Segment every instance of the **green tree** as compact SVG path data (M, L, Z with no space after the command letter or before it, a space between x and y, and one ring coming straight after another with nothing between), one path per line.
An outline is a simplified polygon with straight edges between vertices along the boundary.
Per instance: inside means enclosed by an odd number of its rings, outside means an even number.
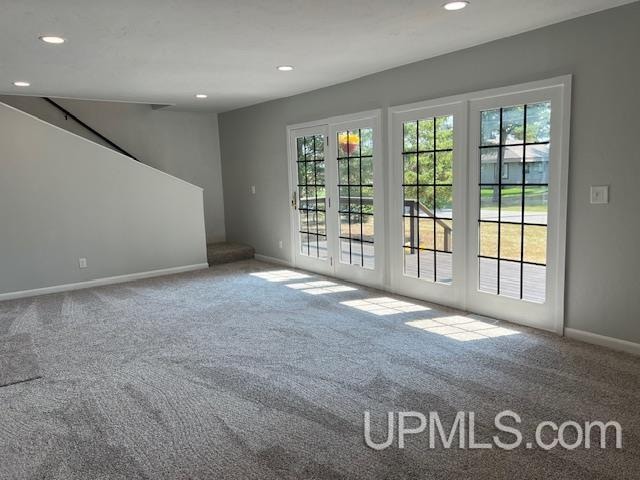
M452 205L453 159L453 116L444 116L410 122L406 122L403 127L404 147L404 185L412 185L405 188L405 199L417 201L431 211L437 209L450 209Z

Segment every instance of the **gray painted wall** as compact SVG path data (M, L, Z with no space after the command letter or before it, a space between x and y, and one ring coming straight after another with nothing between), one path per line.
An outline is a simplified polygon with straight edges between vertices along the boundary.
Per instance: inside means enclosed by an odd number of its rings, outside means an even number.
M209 242L223 241L225 237L223 194L218 133L218 120L215 114L153 110L149 105L113 102L54 99L73 114L146 164L204 188L205 216L207 236ZM107 145L71 119L66 120L63 114L39 97L0 96L0 101L13 106L53 124L103 145Z
M206 263L206 251L202 189L137 162L0 103L0 294L86 281L101 278ZM81 256L88 258L88 269L79 269L78 260Z
M640 149L637 144L640 106L640 55L640 2L372 75L320 90L225 113L219 116L225 191L225 214L228 239L253 244L258 253L289 260L289 219L285 125L355 112L547 78L563 74L574 74L568 217L566 326L640 343L640 256L637 252L640 224L637 208L640 203ZM611 185L610 204L602 206L589 205L589 185ZM256 184L256 195L250 195L249 187ZM278 240L284 240L284 249L278 249Z

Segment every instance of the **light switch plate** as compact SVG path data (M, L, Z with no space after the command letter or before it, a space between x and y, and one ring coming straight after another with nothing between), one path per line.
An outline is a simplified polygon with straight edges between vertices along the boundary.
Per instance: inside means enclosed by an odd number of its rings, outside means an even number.
M80 269L84 269L87 268L87 259L85 258L79 258L78 263L79 263L79 267Z
M591 186L590 193L590 204L608 204L609 200L609 186Z
M251 194L255 195L256 191L256 189L255 185L251 185L250 190Z

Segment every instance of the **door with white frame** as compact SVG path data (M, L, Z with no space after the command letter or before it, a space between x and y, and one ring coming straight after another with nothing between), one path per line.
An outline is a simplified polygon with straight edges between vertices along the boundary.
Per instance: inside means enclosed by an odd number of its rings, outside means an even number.
M333 267L329 250L328 236L334 233L327 219L328 210L327 193L327 162L325 157L327 150L327 124L309 127L289 130L289 142L291 201L292 214L291 221L293 250L292 254L293 262L297 267L329 275L333 274Z
M347 280L368 285L382 286L384 266L384 224L383 220L384 206L382 163L380 131L380 114L377 110L368 116L342 121L338 118L333 120L330 127L330 150L333 164L329 169L329 176L331 183L331 197L336 200L332 204L331 219L335 224L337 232L330 239L333 247L336 275Z
M570 78L564 77L559 81L539 82L532 87L518 92L516 87L469 101L469 159L470 163L467 286L467 305L469 310L560 333L563 327L564 273L570 91Z
M391 108L389 113L391 178L390 211L390 288L398 293L506 320L560 333L563 328L564 269L571 76L546 80Z
M330 274L350 281L378 287L383 286L384 256L384 200L380 129L380 110L322 120L320 125L300 128L295 126L289 127L291 166L294 245L295 251L294 258L296 266L321 273ZM318 152L310 153L308 135L315 137L317 147L319 135L324 139L321 161ZM313 157L315 170L311 173L309 169L309 154ZM323 166L320 178L317 173L319 164ZM313 241L319 246L314 250Z
M392 185L391 190L391 288L397 293L463 308L465 256L464 234L465 222L465 198L467 179L465 156L466 150L465 126L466 122L464 102L459 101L442 104L435 102L393 108L390 112Z

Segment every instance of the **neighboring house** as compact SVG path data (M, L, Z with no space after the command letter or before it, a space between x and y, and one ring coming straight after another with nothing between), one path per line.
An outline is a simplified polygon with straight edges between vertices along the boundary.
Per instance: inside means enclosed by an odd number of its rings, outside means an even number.
M494 184L498 183L509 184L517 184L522 183L522 166L523 148L520 146L508 146L503 149L502 169L500 173L498 166L498 148L492 148L484 150L481 157L481 182L487 184ZM542 184L548 183L549 145L528 145L526 150L524 170L525 174L525 183Z

